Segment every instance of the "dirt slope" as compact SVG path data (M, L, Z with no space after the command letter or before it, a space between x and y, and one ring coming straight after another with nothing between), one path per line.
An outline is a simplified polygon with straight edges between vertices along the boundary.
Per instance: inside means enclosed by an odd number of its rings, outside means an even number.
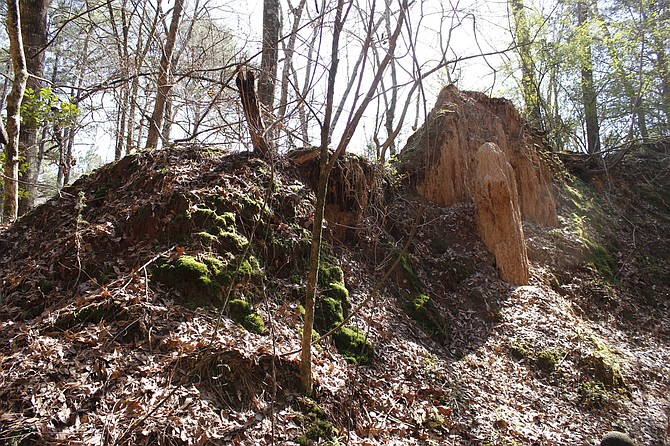
M336 295L353 308L366 303L350 322L352 332L365 333L375 354L367 358L327 340L314 353L316 392L312 400L299 396L297 357L313 196L291 165L273 165L215 149L177 149L134 155L86 177L0 234L0 444L162 444L319 444L588 445L613 426L627 431L642 445L669 445L668 412L670 405L670 273L670 185L667 147L659 146L632 152L608 175L589 171L560 179L559 228L525 227L532 274L530 286L511 287L498 279L493 261L476 236L472 205L425 206L407 185L387 183L385 204L374 200L355 244L329 243L322 275L331 277L320 285L323 300ZM396 259L414 229L417 233L390 280L374 293L376 282ZM343 277L349 297L338 285Z

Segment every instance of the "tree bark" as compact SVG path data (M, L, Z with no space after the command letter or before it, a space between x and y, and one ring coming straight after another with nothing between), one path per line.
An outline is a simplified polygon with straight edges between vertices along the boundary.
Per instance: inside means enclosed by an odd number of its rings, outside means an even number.
M594 155L600 151L599 123L597 111L597 94L595 88L593 76L593 62L591 46L587 36L586 42L581 59L581 73L582 101L586 126L587 148L587 153ZM588 27L588 21L590 14L588 0L579 0L577 4L577 14L578 26L584 28ZM584 33L589 32L585 28Z
M237 75L236 82L244 112L247 122L255 153L260 154L261 157L267 157L270 153L270 148L264 136L265 130L265 126L262 119L255 90L255 78L252 72L240 70Z
M305 318L303 328L301 347L301 381L304 391L309 395L313 390L313 382L311 362L311 348L319 261L328 179L338 158L344 154L367 107L372 100L388 65L395 56L396 43L403 27L408 4L407 0L402 2L396 27L393 34L389 36L388 51L376 71L368 89L356 111L351 114L335 152L329 156L328 146L331 136L331 122L334 104L335 78L339 63L338 54L340 50L339 40L343 25L343 13L345 0L338 0L334 25L331 59L331 65L328 76L325 113L321 128L320 159L319 167L320 171L316 195L315 215L313 224L310 257L310 265L305 303ZM370 25L368 33L373 29ZM348 15L349 9L344 16Z
M7 130L8 142L5 148L4 190L3 213L5 219L11 221L16 219L18 214L18 199L19 135L21 125L20 108L26 86L28 76L20 26L20 16L18 0L7 0L7 26L10 42L10 51L14 73L14 78L11 91L8 97L7 108Z
M39 78L43 77L45 48L47 43L47 23L46 19L49 0L20 0L20 17L21 31L26 62L26 68L29 74L26 87L32 89L38 97L43 84ZM41 167L38 161L38 131L42 123L32 122L26 122L21 126L20 137L20 146L19 150L25 158L27 168L22 177L23 188L26 193L19 201L18 215L26 213L34 206L37 189L36 185Z
M279 0L264 0L263 15L263 31L262 54L260 72L258 84L258 97L261 103L271 112L273 108L278 60L278 45L280 28L279 13Z
M661 107L665 115L666 121L665 125L666 129L670 129L670 65L666 48L661 37L659 37L660 31L655 28L652 32L652 47L656 56L653 60L657 74L660 78L661 86ZM655 27L658 28L659 24L655 24Z
M331 59L331 65L329 70L325 114L321 129L320 159L319 166L319 177L316 194L315 215L312 230L312 236L310 254L310 262L305 303L305 316L302 335L300 371L303 390L307 395L311 395L313 391L312 360L311 347L314 319L315 303L318 279L318 268L320 261L320 249L328 180L330 173L328 166L328 146L330 139L330 123L332 118L334 99L335 82L339 61L338 57L339 39L343 26L342 20L344 0L338 0L334 25Z
M284 50L284 57L281 81L281 87L278 116L278 117L282 119L287 117L285 116L288 104L288 95L290 75L293 69L293 55L298 34L298 30L302 14L306 4L306 0L300 0L299 5L294 9L289 5L292 10L293 16L293 22L290 36L287 44Z
M165 108L168 96L172 87L171 83L172 57L177 34L184 4L184 0L176 0L165 47L164 48L160 64L159 75L157 84L158 88L154 110L152 114L146 145L147 148L157 148L162 129L165 112Z
M533 128L538 129L544 129L539 97L539 91L537 84L535 73L535 65L531 49L532 44L529 27L523 0L510 0L509 3L513 13L515 28L515 34L517 46L521 61L522 87L523 94L526 111L526 117Z

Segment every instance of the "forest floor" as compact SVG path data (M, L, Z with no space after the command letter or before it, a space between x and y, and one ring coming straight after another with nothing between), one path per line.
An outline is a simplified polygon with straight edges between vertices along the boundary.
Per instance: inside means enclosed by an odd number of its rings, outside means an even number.
M392 445L594 445L605 430L626 430L641 445L670 445L670 145L635 148L610 171L555 171L560 223L556 228L524 226L533 275L529 286L513 287L498 279L493 260L476 236L472 204L442 207L423 204L413 192L395 180L379 182L387 189L373 200L365 223L346 243L330 237L325 249L322 294L340 289L341 302L356 308L348 332L365 336L353 353L327 337L314 351L315 394L310 399L301 395L297 367L314 197L295 168L284 161L272 165L245 155L209 148L174 148L129 156L82 179L0 233L0 445L218 445L309 444ZM400 254L414 231L408 250L388 282L377 283Z

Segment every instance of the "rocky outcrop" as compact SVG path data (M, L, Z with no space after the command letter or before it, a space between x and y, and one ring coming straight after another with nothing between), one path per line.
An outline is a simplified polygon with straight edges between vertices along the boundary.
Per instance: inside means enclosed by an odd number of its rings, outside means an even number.
M528 127L510 101L504 99L490 98L481 93L460 91L452 85L444 88L439 95L435 107L429 114L425 124L412 135L400 155L399 173L404 174L420 195L438 205L448 206L463 202L475 204L478 233L489 251L494 255L501 279L520 286L528 283L528 261L523 232L522 219L546 226L558 225L556 204L552 190L551 174L541 154L549 152L542 139Z
M502 150L495 144L489 142L481 145L476 153L475 160L473 191L478 231L482 240L487 248L494 256L500 277L507 282L516 285L528 285L529 272L527 255L523 232L519 202L514 171Z
M517 188L521 218L547 226L557 226L557 212L551 184L551 175L536 148L544 146L543 140L529 129L510 101L504 99L492 98L477 92L462 92L452 85L443 89L439 95L435 107L429 114L425 124L412 135L400 155L399 172L407 175L420 194L431 202L448 206L458 202L474 202L474 165L476 153L481 145L487 142L494 142L504 154L513 170Z

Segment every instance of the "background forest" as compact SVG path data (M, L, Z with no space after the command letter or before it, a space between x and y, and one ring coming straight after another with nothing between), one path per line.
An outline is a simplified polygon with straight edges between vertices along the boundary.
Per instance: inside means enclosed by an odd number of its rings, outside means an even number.
M555 149L596 154L623 149L636 140L655 138L670 133L669 1L665 0L588 0L472 2L368 0L345 1L340 31L334 27L338 8L335 1L279 0L251 2L200 0L155 1L141 0L19 0L20 25L28 77L20 111L21 125L18 156L20 175L19 216L84 172L138 149L174 143L231 145L243 149L248 138L233 78L241 65L259 71L259 95L267 124L267 135L278 150L319 144L327 107L328 73L339 59L328 140L343 134L365 92L372 98L353 139L355 150L382 162L393 156L409 133L423 121L440 87L447 83L513 99L535 129L543 131ZM14 76L10 47L11 19L8 34L3 34L0 66L3 74L2 110L7 103ZM4 154L5 176L12 178L14 166ZM7 18L10 3L1 5L3 20ZM5 205L5 218L14 218Z

